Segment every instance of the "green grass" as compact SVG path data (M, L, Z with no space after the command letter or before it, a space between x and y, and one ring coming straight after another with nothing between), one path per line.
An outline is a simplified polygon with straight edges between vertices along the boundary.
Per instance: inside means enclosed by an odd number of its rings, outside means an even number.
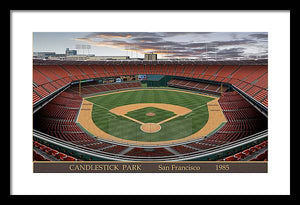
M86 98L89 101L95 104L92 111L92 119L97 126L104 131L116 137L129 140L153 142L160 141L164 141L184 138L198 131L205 125L208 120L208 112L206 103L214 99L209 97L179 92L163 90L136 90L128 92L116 93L109 95ZM109 110L116 107L136 103L162 103L182 106L193 110L192 113L186 114L188 115L178 117L165 123L161 124L161 130L156 133L145 133L140 130L140 124L123 117L112 114Z
M128 112L126 115L141 122L146 123L157 123L169 118L176 115L172 112L171 111L163 110L158 108L152 107L147 107L145 108L144 108ZM156 115L154 116L149 116L145 115L148 113L153 113Z

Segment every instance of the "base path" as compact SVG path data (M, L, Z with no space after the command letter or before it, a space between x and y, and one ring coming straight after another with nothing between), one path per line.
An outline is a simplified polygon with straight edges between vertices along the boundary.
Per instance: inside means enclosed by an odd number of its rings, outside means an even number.
M142 132L153 133L157 132L161 129L160 124L164 123L180 116L185 115L191 112L192 112L192 110L181 106L169 104L159 103L140 103L136 104L133 104L121 106L111 109L110 112L115 114L126 118L136 122L142 125L141 128ZM144 123L128 116L126 115L127 113L132 111L141 109L148 107L152 107L170 111L174 113L176 115L174 116L157 123ZM153 129L150 128L154 127L153 128ZM149 125L144 125L147 124Z
M160 103L139 103L137 104L131 104L117 107L110 110L110 112L111 112L117 115L124 115L131 111L132 111L148 107L152 107L170 111L175 113L177 115L183 115L187 114L193 110L180 106L176 105Z
M93 103L83 99L82 105L78 117L77 122L87 131L95 136L106 140L135 145L164 145L173 144L177 143L201 138L206 136L217 128L223 123L227 121L218 102L218 98L215 97L214 100L207 103L208 110L209 116L208 120L204 127L195 133L182 139L163 141L153 142L135 141L123 139L113 136L105 132L95 125L92 119L92 113ZM161 129L160 124L173 119L179 116L188 114L192 114L192 110L184 107L175 105L159 103L141 103L137 104L133 104L117 107L110 110L110 112L127 118L141 124L141 131L152 133L157 132ZM146 107L155 107L173 112L177 115L162 121L158 123L143 123L135 119L129 117L125 114L128 112L139 109Z
M141 124L141 125L140 129L144 132L149 133L153 133L158 132L161 128L160 124L162 124L166 122L174 119L180 116L182 116L192 112L192 110L185 107L180 106L176 105L160 103L139 103L137 104L133 104L121 106L111 109L110 112L115 114L126 118ZM132 111L141 109L147 107L152 107L170 111L176 114L176 115L157 123L144 123L128 116L126 115L127 113ZM153 113L152 113L152 114L156 115Z

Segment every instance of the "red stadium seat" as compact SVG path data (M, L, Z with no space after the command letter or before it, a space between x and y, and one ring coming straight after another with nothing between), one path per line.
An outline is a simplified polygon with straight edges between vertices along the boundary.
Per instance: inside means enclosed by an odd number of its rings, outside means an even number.
M246 158L249 154L250 156L250 152L249 149L247 149L243 151L242 152Z
M46 147L48 146L42 145L38 148L43 151L46 149L48 148Z
M258 151L259 150L263 148L261 145L255 145L255 147Z
M250 153L251 154L255 153L257 150L255 147L252 147L249 149Z
M226 157L225 160L226 161L238 161L236 160L238 159L233 156L228 156L230 157Z
M51 154L52 150L51 148L47 147L44 149L44 152L48 153L46 154Z
M43 156L34 150L33 151L33 160L36 161L50 161L47 159Z
M234 155L234 157L238 159L236 160L239 160L243 158L244 156L242 152L240 152Z
M63 160L68 156L66 154L62 153L58 153L56 156L57 159Z
M50 154L55 157L56 157L56 156L59 152L56 150L52 150Z
M35 141L34 142L34 147L39 148L41 144L39 142Z
M265 142L260 143L260 146L264 148L265 147L267 146L267 141L263 141Z
M62 159L65 161L76 161L76 158L70 156L68 156Z

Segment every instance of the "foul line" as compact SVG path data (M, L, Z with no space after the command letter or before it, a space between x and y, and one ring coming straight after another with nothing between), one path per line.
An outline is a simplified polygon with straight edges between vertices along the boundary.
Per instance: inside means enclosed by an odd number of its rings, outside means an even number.
M116 119L118 118L110 112L109 109L95 103L92 103L92 104L104 109L108 111L108 115L109 114L115 118Z
M193 111L202 107L208 104L206 103L207 104L203 104L199 106L194 109L191 110ZM188 114L184 117L186 118L191 115L195 113L192 112Z

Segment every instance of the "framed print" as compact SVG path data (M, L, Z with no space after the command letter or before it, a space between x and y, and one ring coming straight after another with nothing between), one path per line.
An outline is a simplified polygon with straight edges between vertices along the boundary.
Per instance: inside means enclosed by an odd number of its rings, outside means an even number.
M247 172L267 173L268 145L268 32L93 32L89 33L63 32L33 32L33 146L34 172L164 172L214 172ZM71 43L74 48L67 48ZM57 52L64 49L63 53Z

